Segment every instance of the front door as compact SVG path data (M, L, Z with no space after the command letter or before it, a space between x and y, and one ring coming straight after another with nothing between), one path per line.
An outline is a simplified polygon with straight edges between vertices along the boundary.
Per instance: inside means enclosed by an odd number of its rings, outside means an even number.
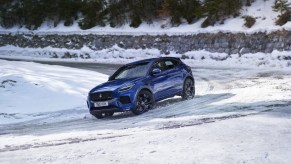
M153 64L151 71L155 68L157 68L161 69L161 73L156 75L151 75L151 81L150 85L152 86L155 98L157 101L162 99L166 97L167 96L167 92L170 86L169 87L168 79L169 77L166 71L165 64L163 60L160 60Z

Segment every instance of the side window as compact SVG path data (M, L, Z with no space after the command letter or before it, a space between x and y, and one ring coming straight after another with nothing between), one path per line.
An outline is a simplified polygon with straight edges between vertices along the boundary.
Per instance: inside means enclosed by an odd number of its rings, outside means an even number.
M157 68L161 69L162 73L165 69L165 63L163 61L159 61L155 63L154 63L152 67L152 70L156 68Z
M172 69L176 67L179 63L178 61L174 60L165 60L166 71L167 70Z

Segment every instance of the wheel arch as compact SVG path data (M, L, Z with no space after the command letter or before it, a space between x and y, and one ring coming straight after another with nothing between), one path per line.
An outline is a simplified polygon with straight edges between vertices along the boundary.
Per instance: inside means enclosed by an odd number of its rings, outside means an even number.
M194 83L195 85L195 80L193 76L187 75L186 77L185 75L184 81L185 83L186 79L191 79Z
M139 92L143 90L147 90L148 91L152 94L154 102L155 102L155 96L153 91L150 87L146 86L144 86L140 88L136 91L133 102L135 102L136 99Z

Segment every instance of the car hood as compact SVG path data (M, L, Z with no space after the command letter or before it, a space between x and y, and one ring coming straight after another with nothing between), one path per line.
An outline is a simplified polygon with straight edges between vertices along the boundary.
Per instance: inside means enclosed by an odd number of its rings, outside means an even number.
M121 79L109 81L101 84L93 88L90 92L90 93L95 92L112 91L114 91L125 85L129 83L134 83L139 80L143 78L144 77L139 77L137 78L125 79Z

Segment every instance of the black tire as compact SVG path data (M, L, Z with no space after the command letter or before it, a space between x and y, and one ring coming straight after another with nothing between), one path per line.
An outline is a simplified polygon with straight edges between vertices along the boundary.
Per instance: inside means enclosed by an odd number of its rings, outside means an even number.
M135 107L132 111L134 114L139 115L146 112L151 109L152 109L154 105L154 101L152 93L146 90L141 90L138 94L135 101Z
M112 117L114 113L115 112L107 112L103 113L98 113L92 114L93 116L99 119L101 119L105 117Z
M186 78L184 82L182 97L183 100L193 99L195 95L195 90L194 81L192 79L188 78Z

